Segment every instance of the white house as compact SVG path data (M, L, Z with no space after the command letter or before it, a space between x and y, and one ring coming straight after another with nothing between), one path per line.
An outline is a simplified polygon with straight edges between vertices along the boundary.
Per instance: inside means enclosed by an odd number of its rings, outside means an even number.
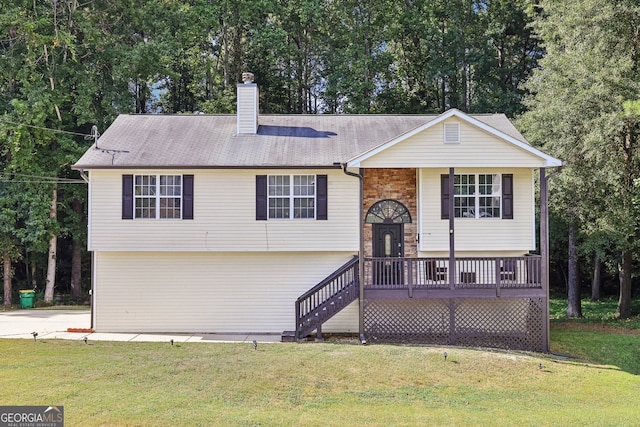
M258 115L258 86L249 80L238 86L238 115L120 115L75 165L89 180L89 221L88 248L93 254L93 326L96 331L159 332L277 333L293 339L324 331L359 333L363 340L402 341L523 348L544 351L548 349L548 294L546 264L546 232L543 206L541 255L536 255L535 182L545 183L545 168L561 166L560 161L532 147L503 114L469 115L454 109L439 115Z

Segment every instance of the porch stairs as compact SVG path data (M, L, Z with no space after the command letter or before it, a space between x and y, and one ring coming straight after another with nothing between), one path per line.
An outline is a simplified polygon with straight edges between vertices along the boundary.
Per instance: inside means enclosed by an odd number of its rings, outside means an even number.
M322 281L298 298L295 304L296 320L296 332L284 332L282 337L283 341L295 341L304 339L315 330L317 339L322 341L322 325L331 318L359 297L359 280L358 269L359 263L358 256L354 257Z

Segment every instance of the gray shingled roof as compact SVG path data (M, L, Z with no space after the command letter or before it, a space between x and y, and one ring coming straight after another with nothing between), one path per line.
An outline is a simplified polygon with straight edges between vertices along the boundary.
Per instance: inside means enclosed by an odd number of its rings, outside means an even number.
M98 140L98 148L91 147L73 167L77 169L108 168L195 167L329 167L338 162L343 163L427 123L439 117L434 115L260 115L258 135L236 135L236 115L120 115ZM497 130L523 142L524 138L503 114L469 115Z

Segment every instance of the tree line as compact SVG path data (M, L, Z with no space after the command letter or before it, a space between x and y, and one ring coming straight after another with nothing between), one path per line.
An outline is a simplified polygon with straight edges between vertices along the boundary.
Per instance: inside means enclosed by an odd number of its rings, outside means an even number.
M624 287L630 291L633 257L635 153L612 145L632 145L635 134L634 85L628 85L636 59L634 32L638 22L632 2L500 0L233 0L0 0L0 238L5 304L10 303L16 288L39 287L49 302L56 288L80 297L88 285L88 257L86 253L86 190L71 166L91 144L91 127L105 130L119 113L234 113L235 87L244 71L252 71L261 88L261 110L265 113L402 113L439 113L453 107L470 113L503 112L515 119L532 142L568 162L562 173L552 180L552 216L561 236L572 236L576 270L590 271L584 260L591 255L611 274L629 275ZM565 247L554 247L559 267L570 261L564 239L557 238ZM574 204L580 182L589 194ZM588 170L597 166L598 182L592 184ZM616 59L604 55L611 48ZM619 163L626 152L629 162ZM620 113L617 124L611 116Z

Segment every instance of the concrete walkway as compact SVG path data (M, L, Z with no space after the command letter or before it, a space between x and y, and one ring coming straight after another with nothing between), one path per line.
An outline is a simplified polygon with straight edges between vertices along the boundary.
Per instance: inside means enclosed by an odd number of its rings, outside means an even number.
M0 312L0 338L10 338L33 339L33 332L37 333L37 339L52 339L83 340L85 337L90 340L101 341L161 342L168 342L172 340L177 343L184 342L247 342L251 344L254 340L259 343L272 342L280 342L281 338L279 334L210 334L196 333L190 334L184 333L112 333L90 332L68 332L69 329L90 329L90 310L60 310L22 309L8 312Z

